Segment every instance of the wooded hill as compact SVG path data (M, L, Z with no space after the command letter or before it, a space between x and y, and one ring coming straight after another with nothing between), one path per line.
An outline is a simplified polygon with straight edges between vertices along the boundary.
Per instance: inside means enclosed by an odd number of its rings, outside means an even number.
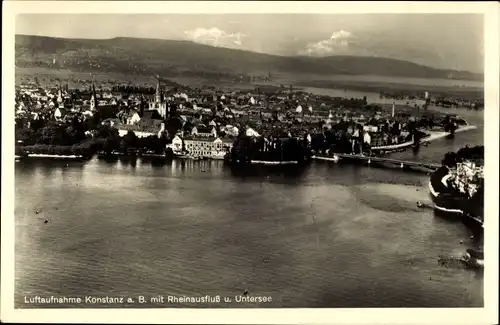
M219 77L236 77L242 74L249 75L268 75L268 73L286 73L298 76L302 74L331 75L337 74L421 78L448 78L452 72L454 79L471 80L483 80L482 75L464 71L441 70L405 61L383 58L347 56L333 56L320 58L306 57L287 57L209 46L186 41L130 38L122 37L102 40L90 39L68 39L37 36L15 35L16 67L38 67L61 68L84 72L96 71L146 75L173 75L177 74L192 75L211 75Z

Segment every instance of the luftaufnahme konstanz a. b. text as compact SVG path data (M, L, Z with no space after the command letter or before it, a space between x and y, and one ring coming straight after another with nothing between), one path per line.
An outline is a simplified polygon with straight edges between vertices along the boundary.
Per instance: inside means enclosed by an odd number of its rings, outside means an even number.
M24 303L31 304L116 304L131 303L136 302L131 298L117 297L103 296L99 297L93 296L78 297L74 297L60 296L62 297L50 296L45 297L39 296L34 296L30 297L24 296Z

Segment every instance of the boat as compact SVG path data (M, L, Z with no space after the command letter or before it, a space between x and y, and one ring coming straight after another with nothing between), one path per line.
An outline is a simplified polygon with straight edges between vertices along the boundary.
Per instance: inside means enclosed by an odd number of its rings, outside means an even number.
M251 160L252 165L253 164L272 165L292 165L300 163L297 161L269 161L255 160Z
M213 155L209 157L210 159L215 160L223 160L225 159L225 155Z
M188 155L180 152L173 151L174 158L183 159L187 159L188 157Z
M140 153L140 157L143 158L166 158L166 154L164 153L156 153L156 152L152 150L147 150L149 151L142 152Z
M336 163L339 162L340 158L340 156L336 154L335 153L332 157L314 156L312 156L312 159L323 160L328 161L332 161Z

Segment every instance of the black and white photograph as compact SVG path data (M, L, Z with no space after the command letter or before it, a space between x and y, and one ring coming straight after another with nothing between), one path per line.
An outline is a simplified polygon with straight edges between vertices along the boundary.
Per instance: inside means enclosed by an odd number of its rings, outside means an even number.
M400 5L368 3L288 2L194 2L189 5L178 2L23 2L9 5L9 41L4 27L3 53L2 114L2 315L2 320L21 319L11 315L54 310L103 313L115 308L115 320L145 322L150 309L198 313L238 309L248 316L234 316L233 323L256 322L252 312L308 309L310 313L349 309L357 323L362 323L354 308L419 308L420 312L394 320L387 311L386 322L410 323L442 308L453 308L433 322L492 324L498 309L498 14L498 3L455 3ZM306 323L306 316L283 316L282 321ZM323 321L350 324L350 320L327 315ZM198 322L212 322L214 318L199 317ZM68 315L65 321L81 321ZM374 321L366 313L364 323Z

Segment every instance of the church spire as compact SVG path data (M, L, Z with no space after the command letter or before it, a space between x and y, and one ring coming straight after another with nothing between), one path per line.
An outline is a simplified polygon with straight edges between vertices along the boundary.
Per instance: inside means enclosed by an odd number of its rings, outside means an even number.
M61 85L59 85L58 90L58 95L57 99L58 107L63 108L64 106L64 100L62 94L62 90Z
M91 110L95 110L97 107L97 98L96 94L94 78L92 80L92 87L91 91L90 106Z
M59 85L58 90L58 96L57 100L60 104L63 100L62 91L61 85Z
M162 93L160 83L160 78L157 74L156 78L157 78L156 92L155 97L155 102L158 103L162 102Z

